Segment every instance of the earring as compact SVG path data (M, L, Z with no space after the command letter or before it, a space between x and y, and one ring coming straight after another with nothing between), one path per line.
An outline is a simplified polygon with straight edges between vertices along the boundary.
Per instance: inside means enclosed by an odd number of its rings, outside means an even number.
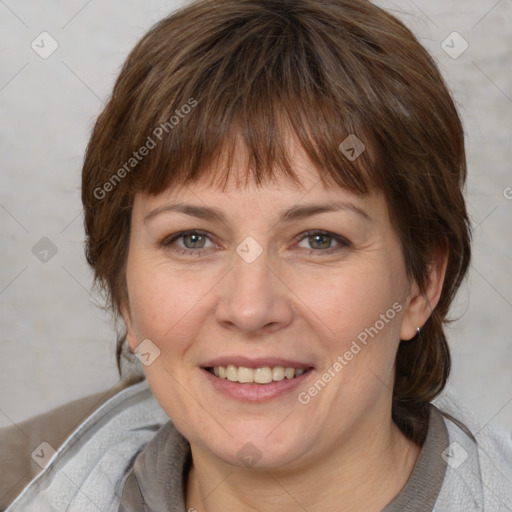
M421 331L421 328L419 327L417 327L417 332L416 336L420 336L419 335Z

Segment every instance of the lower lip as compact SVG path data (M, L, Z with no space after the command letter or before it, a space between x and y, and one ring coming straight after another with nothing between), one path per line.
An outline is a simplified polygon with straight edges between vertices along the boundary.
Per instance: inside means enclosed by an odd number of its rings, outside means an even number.
M213 374L203 368L200 368L206 377L216 390L230 397L243 402L256 403L267 401L284 395L290 392L297 387L307 379L313 371L310 370L297 377L290 379L286 378L280 381L276 381L268 384L246 383L233 382L226 379L217 377Z

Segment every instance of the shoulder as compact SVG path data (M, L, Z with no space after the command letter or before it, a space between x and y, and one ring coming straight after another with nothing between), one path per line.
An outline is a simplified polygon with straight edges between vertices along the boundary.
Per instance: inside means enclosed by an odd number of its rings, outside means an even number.
M145 381L123 380L111 390L80 399L11 427L0 430L0 473L9 477L0 479L0 510L4 510L18 496L17 502L22 498L21 507L13 510L25 510L25 504L39 494L38 489L43 486L51 495L53 489L65 484L55 476L64 466L68 475L67 486L71 475L74 483L85 479L94 472L97 466L101 468L101 461L111 464L126 437L132 439L123 447L128 450L125 457L119 457L120 462L133 455L128 453L130 448L135 449L143 439L140 435L130 436L130 428L145 430L146 439L154 434L155 422L159 427L166 419ZM46 499L51 501L51 497L47 495ZM60 496L64 490L59 489Z
M448 510L464 512L482 510L505 510L512 505L512 432L503 429L484 421L452 395L445 394L434 401L434 405L441 412L448 431L449 440L440 455L447 463L445 479L434 511Z
M0 510L4 510L26 485L31 480L41 471L42 467L38 462L36 455L44 454L40 459L48 455L43 448L47 445L53 450L57 450L70 433L96 409L130 383L123 381L114 388L73 401L14 425L0 429L0 472L3 476L0 482ZM42 451L36 451L40 445ZM33 458L32 453L36 450ZM47 448L47 453L51 449Z

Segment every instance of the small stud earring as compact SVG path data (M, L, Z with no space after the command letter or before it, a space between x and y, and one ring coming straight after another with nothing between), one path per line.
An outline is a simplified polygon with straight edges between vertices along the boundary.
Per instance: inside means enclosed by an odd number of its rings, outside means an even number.
M416 336L420 336L419 335L421 331L421 328L419 327L417 327L417 332Z

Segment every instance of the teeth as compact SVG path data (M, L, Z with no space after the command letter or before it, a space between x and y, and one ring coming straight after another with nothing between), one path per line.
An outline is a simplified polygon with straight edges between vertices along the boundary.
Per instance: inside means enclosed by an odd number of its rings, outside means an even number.
M254 382L254 370L249 368L243 367L239 367L238 370L238 382L243 383L247 383Z
M284 379L285 377L285 371L284 367L280 366L279 366L272 368L272 377L274 381L280 381Z
M306 369L297 369L290 367L277 366L272 368L268 366L254 369L245 367L237 367L233 365L229 365L226 367L222 366L214 367L213 372L216 376L234 382L267 384L276 381L297 377L305 373Z
M258 368L252 371L253 374L254 382L263 384L270 383L272 380L272 371L270 367L265 367L261 368Z
M236 367L232 365L228 365L226 369L226 378L232 382L236 382L238 379L238 372Z

